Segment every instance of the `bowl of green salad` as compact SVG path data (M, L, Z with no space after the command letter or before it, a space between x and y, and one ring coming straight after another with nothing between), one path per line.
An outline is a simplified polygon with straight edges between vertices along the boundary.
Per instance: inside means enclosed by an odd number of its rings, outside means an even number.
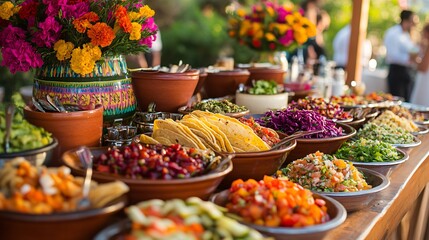
M289 93L284 91L283 85L278 85L275 81L271 80L260 80L256 81L252 81L252 86L237 91L235 96L235 100L238 105L244 105L249 109L252 114L260 114L264 113L269 110L286 108L288 103L288 99Z
M393 170L402 163L409 159L409 155L404 151L397 148L388 143L382 141L360 138L355 140L344 142L334 155L335 157L351 161L354 165L358 167L362 167L376 171L388 177L389 177Z

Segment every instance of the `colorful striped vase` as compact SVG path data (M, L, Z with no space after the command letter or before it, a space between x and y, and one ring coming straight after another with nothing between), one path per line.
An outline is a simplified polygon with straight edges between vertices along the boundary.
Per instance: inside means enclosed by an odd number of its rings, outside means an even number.
M119 57L107 58L103 61L97 62L93 72L83 76L72 71L69 64L53 64L44 66L37 71L34 79L33 94L34 98L45 98L47 94L52 97L56 96L63 104L67 104L83 106L87 106L91 104L102 104L104 108L103 118L104 126L108 126L116 119L121 118L125 120L131 118L136 109L136 101L131 83L131 79L128 74L126 62L124 57L120 56Z

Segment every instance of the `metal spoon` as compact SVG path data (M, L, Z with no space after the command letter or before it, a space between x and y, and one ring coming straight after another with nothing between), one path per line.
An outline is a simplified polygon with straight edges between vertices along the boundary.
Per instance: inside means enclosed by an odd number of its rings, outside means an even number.
M81 162L82 166L86 169L86 173L82 189L82 198L78 203L78 209L84 209L90 207L91 204L89 198L88 199L90 189L90 185L93 171L92 167L93 163L93 156L90 151L87 147L80 147L76 152Z
M6 112L6 131L4 137L4 141L3 146L5 154L6 153L8 153L10 149L10 139L11 131L13 120L14 115L15 111L15 106L12 104L11 104L7 107Z
M271 150L279 149L279 148L287 143L288 143L292 140L302 137L306 135L309 135L321 132L324 130L311 130L309 131L299 131L292 134L286 137L285 137L271 148Z
M46 112L44 109L37 100L33 97L32 98L32 102L35 108L40 111L42 112Z
M54 96L54 98L50 97L52 96L47 95L46 97L48 102L52 105L54 105L59 111L60 112L67 112L65 108L61 102L59 100L57 96Z
M56 112L61 112L61 111L56 105L56 104L52 98L48 95L46 97L46 102L49 103L50 106L54 109L55 109Z

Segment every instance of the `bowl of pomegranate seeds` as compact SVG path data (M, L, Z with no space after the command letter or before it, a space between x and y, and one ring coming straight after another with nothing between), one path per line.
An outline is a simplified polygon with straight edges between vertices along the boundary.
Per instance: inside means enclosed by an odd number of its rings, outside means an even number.
M93 168L94 170L93 179L99 182L108 182L116 180L121 180L130 187L129 198L131 204L145 200L152 199L161 199L166 200L176 198L185 199L189 197L194 196L206 199L214 192L220 183L227 174L232 171L232 167L231 156L226 156L218 154L210 150L203 150L192 148L186 148L178 144L174 144L169 146L141 144L133 142L132 144L120 147L108 147L90 148L93 155ZM71 150L64 153L62 159L65 165L71 168L74 174L82 176L86 173L81 165L75 150Z

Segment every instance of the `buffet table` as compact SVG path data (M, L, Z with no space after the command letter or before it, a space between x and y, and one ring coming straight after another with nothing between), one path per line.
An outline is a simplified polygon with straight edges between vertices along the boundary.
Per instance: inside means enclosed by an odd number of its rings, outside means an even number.
M349 239L392 239L397 233L397 229L407 212L413 211L416 206L420 207L420 196L429 181L429 135L427 134L420 137L422 144L417 147L412 149L410 153L410 159L394 169L390 177L390 186L380 193L376 193L377 195L367 208L353 213L349 213L345 222L336 229L331 231L324 239L340 239L344 240ZM409 235L407 239L414 239L419 232L414 226L419 213L424 214L423 208L417 210L415 215L411 220L411 225L410 234L414 234L414 236ZM421 204L421 206L427 208L428 202ZM425 229L426 225L422 228Z

